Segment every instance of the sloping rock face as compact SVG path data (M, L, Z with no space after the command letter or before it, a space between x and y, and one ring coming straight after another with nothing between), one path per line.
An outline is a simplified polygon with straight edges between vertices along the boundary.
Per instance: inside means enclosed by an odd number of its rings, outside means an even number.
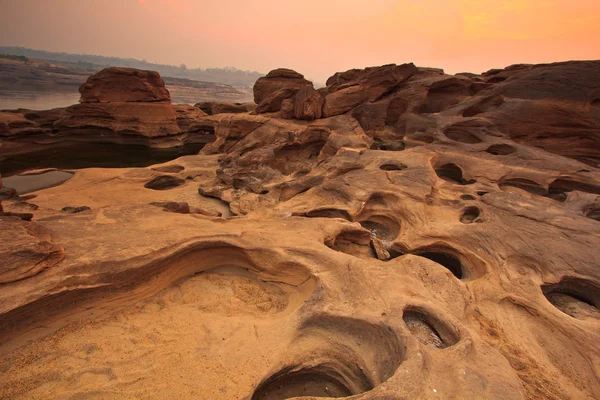
M0 255L2 259L2 264L0 268L0 285L21 280L34 276L45 269L53 267L63 259L64 255L63 249L51 242L50 235L44 227L36 223L23 221L19 218L10 216L0 216L0 230L10 235L10 240L3 240L0 244Z
M79 89L81 96L80 103L86 103L136 102L158 102L171 103L170 94L158 72L141 70L130 68L113 67L106 68L88 78L87 80Z
M585 75L598 64L584 62L534 66L519 65L483 74L446 75L439 69L390 66L336 74L318 94L350 108L338 115L307 120L296 118L294 97L285 99L279 112L270 114L222 113L200 117L188 127L196 137L213 137L201 152L147 168L81 169L61 185L32 193L33 199L10 198L2 202L7 213L26 208L46 236L27 235L27 244L45 241L64 249L64 259L33 274L4 283L0 292L0 398L13 398L133 398L282 399L289 398L432 399L600 399L600 252L600 170L595 163L599 146L583 147L584 140L597 137L594 88L600 75ZM567 110L567 103L589 128L582 129L564 112L536 121L546 140L541 148L538 133L517 134L525 114L518 108ZM572 87L572 94L559 94L566 67L590 79ZM575 150L549 146L563 134L572 135ZM364 97L345 99L338 92L361 85ZM0 229L0 243L11 243L15 229ZM85 207L80 213L64 213L64 207ZM22 254L7 245L6 256L15 257Z

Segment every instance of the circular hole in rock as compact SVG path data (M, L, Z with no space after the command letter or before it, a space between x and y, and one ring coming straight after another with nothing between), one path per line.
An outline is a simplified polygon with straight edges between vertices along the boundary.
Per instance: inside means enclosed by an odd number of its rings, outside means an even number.
M578 319L587 319L589 318L600 319L600 288L592 282L583 279L566 277L557 284L542 285L542 291L548 301L561 311L566 314Z
M422 257L426 258L439 264L450 270L455 277L462 280L465 275L464 271L464 267L461 261L458 257L448 253L437 251L417 250L412 254Z
M388 163L380 166L381 171L382 170L389 171L399 171L407 168L407 166L401 163L394 164L390 163Z
M474 206L471 206L464 209L460 217L460 221L465 224L469 224L474 222L479 218L481 211L478 207Z
M368 392L392 377L404 358L405 346L401 339L390 326L377 324L353 318L323 315L316 315L304 321L299 328L300 331L284 355L287 360L283 362L284 368L269 377L259 384L251 399L256 400L275 400L311 396L341 398Z
M410 332L414 336L422 343L427 346L437 348L444 348L449 347L457 343L459 338L454 330L424 310L415 307L406 309L403 314L403 319Z
M332 366L324 365L319 365L309 368L302 368L295 370L292 368L287 368L276 374L260 385L252 397L252 400L279 400L306 396L338 398L351 396L353 394L345 381L345 377ZM365 389L368 390L373 389L370 387Z
M168 190L183 185L185 182L185 180L177 177L166 175L162 175L164 176L159 176L146 183L144 186L146 188L156 190Z
M457 165L453 163L448 163L434 169L438 177L448 182L457 184L466 185L471 184L475 182L475 180L465 180L463 177L463 173L461 168Z
M513 153L517 150L514 147L506 144L494 144L496 145L492 145L486 149L486 152L493 155L508 155Z
M373 215L362 221L359 221L362 227L370 231L371 235L385 241L393 241L398 235L400 230L400 226L398 222L388 217L379 215Z
M474 200L476 199L473 195L463 194L465 195L461 195L460 199L463 200Z

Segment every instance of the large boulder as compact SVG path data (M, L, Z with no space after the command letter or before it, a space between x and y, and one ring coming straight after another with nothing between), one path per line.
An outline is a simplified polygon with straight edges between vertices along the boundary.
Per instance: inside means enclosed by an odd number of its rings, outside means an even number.
M67 108L64 117L53 123L53 129L59 132L58 136L72 136L91 137L100 136L116 142L126 141L133 144L147 144L146 138L167 137L181 133L175 109L171 103L169 94L160 75L153 71L145 71L129 68L107 68L88 78L87 82L80 87L81 103ZM144 137L142 141L124 140L123 136Z
M254 97L254 102L258 105L256 109L256 113L275 112L280 110L283 100L294 97L300 89L307 87L312 87L312 83L305 79L303 75L292 70L281 68L269 72L266 76L258 79L255 84L253 89Z
M306 86L298 91L294 98L294 115L295 119L310 120L321 118L324 101L320 93L311 86Z
M327 80L327 94L325 98L323 110L323 116L328 117L342 114L365 102L375 101L392 90L413 75L419 70L411 62L410 64L396 65L394 64L377 67L368 68L361 70L351 70L341 73L337 73Z
M106 68L88 78L87 80L79 89L81 96L80 103L86 103L129 102L164 102L171 103L170 95L161 76L157 72L141 70L130 68L113 67Z

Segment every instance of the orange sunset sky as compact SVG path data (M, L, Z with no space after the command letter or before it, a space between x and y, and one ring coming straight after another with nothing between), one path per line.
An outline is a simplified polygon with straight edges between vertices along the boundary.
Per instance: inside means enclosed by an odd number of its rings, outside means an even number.
M279 67L292 68L321 83L335 71L388 63L413 62L418 65L444 68L448 72L479 72L516 63L533 63L580 59L600 59L600 0L307 0L301 1L265 0L0 0L0 46L23 46L43 50L137 58L153 62L196 67L219 67L230 66L263 72Z

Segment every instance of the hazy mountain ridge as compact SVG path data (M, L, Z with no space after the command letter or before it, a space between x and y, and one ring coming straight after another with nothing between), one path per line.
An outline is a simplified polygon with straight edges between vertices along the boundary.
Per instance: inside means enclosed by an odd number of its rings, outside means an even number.
M46 60L53 63L77 69L99 70L105 67L112 66L128 67L156 71L165 76L226 84L237 86L243 86L252 87L257 79L265 74L255 71L245 71L233 67L217 68L188 68L183 64L179 66L151 63L144 60L139 60L131 58L110 57L84 54L76 54L60 52L52 52L13 46L0 47L0 54L19 56Z

